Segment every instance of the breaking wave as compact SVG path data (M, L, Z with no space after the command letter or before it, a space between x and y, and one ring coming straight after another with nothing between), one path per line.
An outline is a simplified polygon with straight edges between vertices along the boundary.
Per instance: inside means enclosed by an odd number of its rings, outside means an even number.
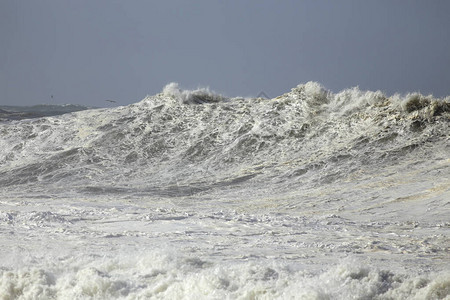
M170 83L164 87L162 94L166 96L178 99L183 103L199 104L208 103L220 102L226 99L224 96L217 94L209 90L209 88L201 88L194 90L180 90L178 83Z
M387 96L380 92L361 91L357 87L334 94L313 81L293 88L291 92L273 99L225 98L206 89L182 90L174 83L167 85L161 94L148 97L135 104L118 108L89 110L62 116L7 123L1 126L0 153L0 186L10 187L41 182L49 186L62 183L82 192L93 192L85 186L95 186L103 192L111 188L116 192L118 187L136 188L141 191L161 193L176 184L181 194L180 186L189 186L190 192L203 191L244 181L301 182L305 186L330 182L345 178L365 165L392 164L412 156L429 155L438 159L445 159L445 152L448 146L449 98L441 99L415 94Z
M378 270L352 262L343 263L318 274L303 272L294 265L269 263L265 265L247 263L228 265L216 264L196 258L182 258L160 253L151 253L135 258L121 257L115 260L91 261L84 258L68 259L62 268L55 265L47 269L31 268L23 268L16 271L0 271L0 294L6 299L145 299L183 299L187 298L210 299L415 299L446 299L450 293L450 275L443 273L430 277L426 275L413 277Z
M0 298L13 299L114 299L167 298L232 299L449 299L450 278L446 268L448 264L448 194L450 97L436 98L416 93L388 96L379 91L363 91L357 88L332 93L316 82L307 82L276 98L229 98L205 89L183 90L175 83L168 84L161 93L131 105L107 109L86 110L63 115L21 120L6 120L0 124L0 222L3 236L0 251L3 257L0 273Z

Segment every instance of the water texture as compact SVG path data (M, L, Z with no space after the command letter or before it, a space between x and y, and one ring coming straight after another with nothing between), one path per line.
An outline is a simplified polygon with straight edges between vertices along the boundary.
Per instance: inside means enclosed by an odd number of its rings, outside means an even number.
M450 97L439 99L417 93L387 96L380 92L362 91L357 88L332 93L316 82L307 82L274 99L254 98L228 98L205 89L181 90L175 82L167 85L161 93L128 106L105 109L92 109L41 118L17 120L3 119L0 126L0 299L324 299L450 299L450 146L449 141Z

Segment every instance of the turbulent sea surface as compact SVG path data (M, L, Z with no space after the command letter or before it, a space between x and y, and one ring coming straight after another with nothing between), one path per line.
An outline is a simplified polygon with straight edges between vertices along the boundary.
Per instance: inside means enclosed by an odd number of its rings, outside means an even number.
M290 92L273 99L226 98L206 90L180 90L176 84L168 84L161 93L128 106L106 109L94 109L48 117L0 122L0 299L379 299L450 299L450 98L439 99L417 94L387 96L380 92L362 91L356 88L332 94L317 83L310 82L296 87Z

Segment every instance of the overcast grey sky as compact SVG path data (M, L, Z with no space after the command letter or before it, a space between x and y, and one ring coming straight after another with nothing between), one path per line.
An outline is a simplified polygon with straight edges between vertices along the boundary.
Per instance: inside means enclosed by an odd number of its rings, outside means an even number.
M298 84L312 80L335 92L358 85L361 89L380 90L388 94L417 91L438 96L450 95L450 0L407 0L274 1L220 1L212 0L188 1L40 0L0 0L0 104L8 105L55 104L68 103L98 106L108 106L107 98L121 105L137 102L146 96L160 92L166 83L175 81L185 88L204 86L228 96L255 96L262 91L272 97L285 93Z

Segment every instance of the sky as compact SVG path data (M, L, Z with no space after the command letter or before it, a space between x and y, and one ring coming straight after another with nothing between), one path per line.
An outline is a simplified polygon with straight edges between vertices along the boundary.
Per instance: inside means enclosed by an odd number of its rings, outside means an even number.
M271 97L279 96L301 83L316 81L333 92L356 86L364 90L380 90L388 95L396 93L419 92L440 97L450 95L450 0L352 0L328 1L208 0L185 1L103 0L0 0L0 105L77 104L100 107L135 103L147 96L159 93L167 83L174 82L187 89L205 87L229 97L243 97L256 96L262 92Z

